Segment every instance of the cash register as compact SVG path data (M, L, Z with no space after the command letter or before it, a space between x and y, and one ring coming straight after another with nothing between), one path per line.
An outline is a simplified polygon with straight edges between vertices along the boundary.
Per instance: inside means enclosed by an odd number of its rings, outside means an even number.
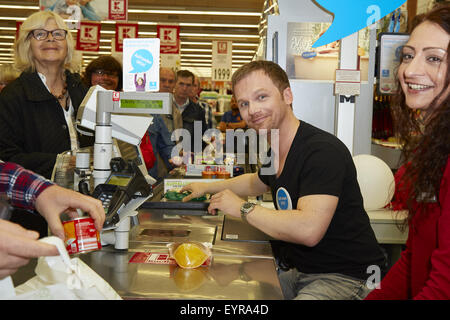
M142 160L142 155L139 148L140 143L152 120L152 114L171 114L172 100L172 95L168 93L132 92L118 92L104 89L99 86L94 86L89 89L77 112L77 127L82 127L95 131L94 159L92 175L94 182L94 188L93 196L102 200L105 210L106 218L101 235L102 245L113 244L116 249L128 249L128 240L131 217L136 217L138 208L153 195L151 185L157 181L149 175ZM113 138L126 142L134 146L140 156L131 161L126 162L118 158L113 158Z

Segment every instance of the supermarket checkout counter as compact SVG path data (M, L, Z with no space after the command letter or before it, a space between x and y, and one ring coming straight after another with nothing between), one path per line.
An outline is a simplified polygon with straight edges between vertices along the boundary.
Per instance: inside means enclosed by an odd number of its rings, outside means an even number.
M115 289L123 299L206 299L261 300L283 299L282 293L270 244L266 239L261 238L256 229L248 231L251 238L252 232L260 237L255 240L244 241L240 239L225 239L223 231L225 216L220 213L216 216L196 214L192 215L182 210L168 214L161 210L139 209L139 224L132 227L130 234L129 249L124 251L117 250L112 246L103 247L101 250L77 255ZM173 242L185 242L188 241L208 242L212 244L212 260L210 266L202 266L195 269L183 269L173 264L168 264L167 257L169 252L167 244ZM32 260L27 266L20 269L12 278L16 286L33 277L36 260ZM157 186L154 190L154 197L151 201L159 201L161 193Z
M130 229L128 250L117 250L112 246L105 247L98 251L77 255L114 288L123 299L211 299L256 300L283 299L274 259L268 237L258 230L240 220L219 214L215 216L183 209L155 209L143 204L137 215L139 223ZM208 242L212 244L212 260L210 266L202 266L195 269L183 269L168 261L168 243L188 241ZM406 241L407 234L399 233L396 225L401 217L391 211L381 210L376 212L368 212L372 226L379 242L399 246ZM31 278L34 274L35 260L12 276L16 286ZM153 197L151 202L159 202L164 193L163 184L153 187ZM258 202L265 207L273 208L273 202Z

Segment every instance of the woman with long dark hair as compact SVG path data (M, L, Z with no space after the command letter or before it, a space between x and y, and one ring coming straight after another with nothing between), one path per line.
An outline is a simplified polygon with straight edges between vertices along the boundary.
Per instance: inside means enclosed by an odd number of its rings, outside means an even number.
M394 200L398 208L407 209L409 213L407 221L409 226L408 240L399 260L391 269L382 281L379 289L374 289L366 299L450 299L450 120L450 72L449 68L450 14L450 4L437 7L422 17L414 27L409 40L403 48L402 61L397 72L399 84L398 100L393 107L396 131L403 147L402 151L405 163L396 174L396 196Z

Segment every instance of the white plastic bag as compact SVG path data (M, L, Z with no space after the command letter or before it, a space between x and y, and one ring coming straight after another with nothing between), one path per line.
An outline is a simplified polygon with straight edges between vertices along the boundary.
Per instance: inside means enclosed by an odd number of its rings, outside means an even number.
M50 237L39 240L56 245L61 255L52 257L40 257L35 270L36 276L14 289L10 276L0 281L1 293L0 298L4 299L27 300L121 300L121 298L109 284L81 260L77 258L70 259L64 246L62 240L56 237Z

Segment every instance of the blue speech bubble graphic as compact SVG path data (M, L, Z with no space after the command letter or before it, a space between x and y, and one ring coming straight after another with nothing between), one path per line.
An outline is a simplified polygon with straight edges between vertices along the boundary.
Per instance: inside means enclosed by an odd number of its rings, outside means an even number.
M316 0L314 1L328 11L334 13L334 19L332 24L322 36L314 43L312 47L315 48L323 46L346 37L373 24L399 7L407 1L405 0L334 0Z
M134 69L129 72L132 73L142 73L147 71L152 67L153 63L153 57L150 51L149 51L145 49L140 49L133 53L133 54L131 58L131 64L133 68Z

